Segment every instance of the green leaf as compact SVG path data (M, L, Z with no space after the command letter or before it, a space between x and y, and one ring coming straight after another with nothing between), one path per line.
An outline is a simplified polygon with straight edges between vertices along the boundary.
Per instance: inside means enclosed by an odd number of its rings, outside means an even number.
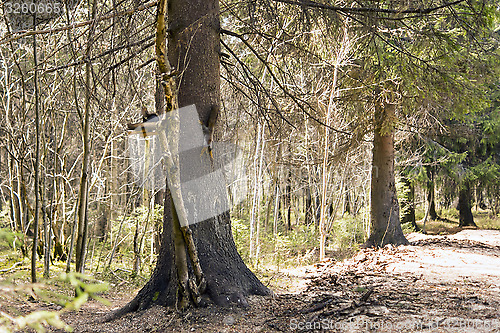
M69 308L72 309L77 310L88 300L89 294L84 292L77 297L71 302L69 304Z
M109 289L109 287L108 283L101 283L99 284L91 284L83 285L85 293L86 292L92 294L96 293L103 292Z

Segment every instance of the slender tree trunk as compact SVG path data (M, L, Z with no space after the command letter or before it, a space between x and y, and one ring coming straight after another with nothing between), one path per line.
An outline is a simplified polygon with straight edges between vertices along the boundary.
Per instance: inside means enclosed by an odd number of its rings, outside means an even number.
M256 236L255 238L256 228L257 211L259 208L259 152L262 137L261 133L262 129L262 125L258 123L258 127L256 135L257 136L254 154L253 173L253 197L251 202L252 206L250 209L250 231L249 252L249 256L252 260L254 257L256 245Z
M140 219L136 217L135 233L134 231L133 245L134 257L133 272L136 277L139 273L142 260L141 257L141 248L139 240Z
M5 196L2 188L0 188L0 196L1 194L0 202L0 212L3 211L4 203L6 200L6 196ZM4 164L4 160L3 151L4 151L0 146L0 166ZM0 183L4 183L3 182L0 177Z
M343 210L343 216L345 213L350 214L351 214L351 199L350 190L346 181L346 183L344 186L344 191Z
M57 128L55 118L55 112L51 110L51 119L53 134L53 157L52 161L46 163L50 163L53 170L52 182L50 197L50 202L48 214L49 226L49 233L48 248L47 250L49 259L47 263L47 268L46 273L48 277L50 261L50 255L52 251L52 248L54 248L54 259L62 257L62 247L59 251L58 246L58 235L54 231L54 229L57 229L57 202L58 184L57 180L58 170L58 151L57 147L58 143ZM59 229L59 233L63 231Z
M21 211L20 213L22 217L22 225L23 231L25 235L31 235L35 232L30 230L30 217L29 210L30 206L29 205L28 196L25 184L24 169L24 161L21 159L17 166L18 166L19 178L19 188L20 198L21 206L20 204Z
M489 207L487 207L484 199L483 189L483 186L482 184L477 186L475 191L476 195L476 211L479 211L479 209L485 210Z
M66 263L66 273L70 272L72 257L73 252L75 243L75 239L76 235L75 234L77 230L78 226L78 220L77 213L78 213L77 209L78 201L74 204L73 210L75 213L73 217L73 222L71 228L70 235L71 239L70 244L68 251L68 255Z
M155 104L156 114L160 116L165 113L165 93L162 85L159 76L157 76L156 83L155 100ZM153 236L154 240L151 241L154 243L154 249L150 250L156 254L159 252L161 239L161 227L163 226L154 219L152 224L153 232ZM159 189L155 194L154 205L162 205L165 199L165 189Z
M20 194L18 191L18 180L16 180L17 171L15 159L9 155L9 167L10 189L11 213L11 219L15 226L15 231L19 232L23 232L23 228L21 219L20 198Z
M257 206L256 231L255 244L255 258L257 263L259 263L260 245L260 224L261 219L260 212L261 212L260 208L260 204L262 201L262 197L263 167L265 147L265 128L262 128L261 139L261 148L259 161L258 174L258 188L257 199L258 197Z
M334 69L334 76L328 105L325 116L325 124L327 125L324 129L325 133L323 138L324 142L321 178L321 201L320 208L319 229L320 239L319 237L320 245L320 250L319 259L324 261L325 256L327 232L327 228L326 224L327 220L327 194L329 185L328 164L330 148L330 131L332 112L337 108L333 97L338 97L337 89L338 71L338 65L336 65ZM341 59L337 59L338 62Z
M309 124L308 117L305 117L305 156L307 175L307 183L305 197L306 195L305 202L305 224L308 225L314 221L314 215L313 200L311 192L311 188L313 181L312 181L310 161L309 154L310 147L309 134Z
M313 211L312 198L310 186L310 182L306 187L305 194L305 225L309 225L313 219Z
M109 209L109 204L101 201L97 203L98 206L97 211L97 215L98 215L95 226L93 236L94 237L100 242L104 240L105 238L108 223ZM107 180L107 184L111 181ZM109 189L108 187L105 188Z
M371 187L371 233L369 239L364 245L366 247L377 247L389 244L399 245L408 243L402 231L400 222L398 201L396 193L395 183L394 160L394 134L393 123L395 115L395 105L382 100L378 92L375 101L373 153Z
M15 179L16 177L15 185L15 189L16 187L15 193L17 193L17 222L19 227L19 231L26 235L27 233L27 223L25 219L24 210L25 205L24 198L25 198L24 193L22 186L22 179L23 175L20 166L22 161L14 161L15 171Z
M48 182L47 171L45 171L45 177L43 177L42 185L40 191L40 197L44 236L43 252L44 258L44 277L47 278L50 276L50 264L51 260L52 236L51 219L52 221L51 210L52 204L53 192L55 189L52 185L52 193L50 192L50 188ZM40 157L40 161L45 160L46 164L44 169L49 171L51 167L49 158L47 158L47 152L48 148L47 143L45 139L46 135L42 134L41 137L42 140L43 154L45 158ZM51 171L55 176L55 169ZM51 203L50 205L48 204L49 200ZM44 127L46 128L48 126L41 126Z
M428 180L427 185L428 195L427 193L428 213L429 217L433 220L437 220L439 218L435 207L435 187L434 176L435 172L433 166L427 166L426 169Z
M280 179L276 178L275 185L274 205L273 227L273 234L276 238L278 232L279 213L280 209L279 205L280 201L279 198L280 194L279 190L280 190L279 184L279 180Z
M286 180L285 194L284 201L284 208L286 212L286 216L287 220L286 229L288 231L292 231L291 218L292 201L291 194L291 166L288 166Z
M118 190L120 187L121 182L118 176L118 167L116 159L118 155L118 146L117 142L113 141L111 142L110 153L109 168L111 177L109 185L110 195L108 212L107 220L107 224L105 228L106 235L110 229L111 223L117 219L117 210L119 206L119 201ZM116 113L118 111L115 106ZM122 202L125 203L126 201Z
M88 170L90 155L90 135L91 107L90 103L91 87L91 65L90 61L87 61L85 67L85 89L85 106L84 115L82 121L82 139L84 148L79 192L78 219L78 233L76 245L76 271L84 274L86 252L88 237L88 218L87 214L88 202ZM93 35L93 25L91 25L87 42L87 48L86 53L87 59L90 59ZM89 17L92 18L95 16L96 0L92 3L92 10L90 7L90 0L89 1Z
M64 181L60 181L61 213L61 219L62 219L60 232L59 236L56 241L56 248L58 243L61 248L61 254L59 258L61 260L67 259L64 253L69 253L67 246L66 241L69 237L69 232L67 232L66 215L66 194ZM65 165L61 165L61 169L62 171ZM64 246L67 249L63 249ZM71 228L68 229L71 230Z
M9 185L9 194L10 216L13 227L13 230L19 232L20 228L18 226L17 213L16 215L17 207L17 198L16 194L14 190L14 176L13 163L14 159L9 155L7 155L8 161L7 165L8 169Z
M264 132L265 130L263 126L259 123L257 134L257 141L255 150L254 163L254 192L253 196L250 220L250 248L249 250L250 258L258 261L259 247L260 219L260 209L262 182L263 157L265 145Z
M37 48L36 43L36 34L33 37L33 44L34 64L35 68L34 72L35 102L35 121L36 135L35 168L35 183L34 187L35 195L35 206L33 230L34 229L31 266L31 280L33 284L37 282L36 268L37 254L38 240L39 204L40 200L39 196L40 162L40 118L39 111L38 88ZM33 20L35 30L36 25L35 23L36 17L34 17Z
M264 223L264 232L267 233L269 232L269 225L271 214L272 209L272 205L274 201L274 190L273 192L274 187L274 183L272 181L269 188L270 189L270 193L265 198L267 201L266 215Z
M282 165L277 163L276 162L276 166L274 174L275 176L275 194L273 226L273 235L276 237L278 233L279 221L282 220L281 211L281 193L280 176L282 173ZM282 149L280 144L278 148L276 161L280 161L282 158Z

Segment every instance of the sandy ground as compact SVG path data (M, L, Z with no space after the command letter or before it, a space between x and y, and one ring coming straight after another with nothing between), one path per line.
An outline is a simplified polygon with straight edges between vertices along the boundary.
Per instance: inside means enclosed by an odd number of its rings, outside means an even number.
M389 264L386 271L404 274L423 274L427 280L437 282L446 282L450 283L469 279L498 287L500 286L500 231L492 230L464 230L456 234L447 236L427 236L417 233L408 235L408 240L412 243L426 245L419 248L415 247L409 249L414 255L406 255L403 260Z
M250 297L248 309L207 307L179 314L162 307L127 315L111 323L101 323L101 320L110 309L122 306L131 299L136 291L130 291L126 294L115 292L111 298L111 308L94 301L88 302L80 311L65 314L62 318L78 332L290 332L500 332L500 231L480 230L464 230L454 235L442 236L431 236L414 233L407 236L411 246L387 247L378 250L368 249L360 251L353 258L340 262L326 261L313 266L299 267L280 272L281 278L288 277L292 284L280 290L272 297ZM26 302L18 306L28 306Z

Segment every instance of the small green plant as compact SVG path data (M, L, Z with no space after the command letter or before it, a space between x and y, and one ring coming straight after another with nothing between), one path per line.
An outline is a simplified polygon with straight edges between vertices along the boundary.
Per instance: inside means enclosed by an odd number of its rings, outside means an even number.
M77 310L90 298L95 299L105 304L110 303L98 295L108 289L108 283L90 283L90 278L82 274L76 273L63 273L56 279L49 280L44 284L39 283L33 284L24 284L16 286L14 283L5 283L0 286L0 295L4 298L11 298L24 295L59 304L62 308L57 311L48 311L44 310L36 311L26 315L14 316L0 310L0 333L9 333L30 328L38 332L45 332L47 326L49 326L71 332L72 328L60 319L61 314L68 311ZM58 294L48 291L47 285L62 283L71 285L76 291L76 297L70 298L66 295Z
M444 208L439 210L439 216L443 219L453 221L458 221L458 212L456 208L452 208L446 209Z
M272 234L269 240L274 246L275 256L274 260L276 265L282 265L286 266L291 265L303 265L312 263L315 259L316 250L319 246L318 235L315 229L314 225L299 225L294 229L285 233L278 233L275 238Z
M139 283L143 283L144 276L148 276L153 272L157 248L151 248L156 245L150 241L154 235L158 236L162 232L163 220L163 205L157 205L152 209L143 205L135 208L130 214L118 216L116 220L112 221L110 235L113 237L108 237L105 242L97 245L100 247L96 267L93 272L105 278L115 279L117 270L121 273L127 272L125 279L131 278ZM137 274L129 270L129 263L134 260L134 238L137 226L138 228L138 233L136 241L141 244L141 269L136 279ZM109 260L112 252L112 261Z
M57 311L36 311L25 316L13 317L3 312L0 312L0 333L8 333L27 328L31 328L38 332L45 332L45 325L48 325L58 329L63 329L66 331L71 332L72 328L60 319L60 313Z
M249 222L244 219L238 219L233 217L232 224L233 236L238 250L243 259L247 264L257 270L264 269L266 265L281 267L295 266L300 265L307 265L313 263L318 260L319 238L318 233L314 224L307 225L303 224L296 225L292 230L285 231L278 227L278 234L274 234L261 225L259 239L259 256L257 261L249 259L249 243L250 231ZM328 250L333 251L333 256L343 258L350 255L359 249L359 244L364 242L366 237L366 232L362 217L362 213L356 217L348 215L338 219L333 222L331 231L327 243Z
M416 232L415 228L414 227L411 222L406 222L408 223L404 223L401 225L402 229L402 230L405 235L411 233Z
M9 229L5 228L0 228L0 250L11 249L15 250L21 246L22 244L22 240L24 236L22 234L13 232Z
M357 249L359 244L364 242L366 231L365 231L361 215L355 216L347 215L334 221L332 226L332 230L330 233L329 239L331 239L331 247L336 250L340 250L341 252L348 249Z
M249 258L249 239L250 235L249 226L244 223L243 220L237 219L232 219L232 227L233 237L237 248L244 261L247 261Z

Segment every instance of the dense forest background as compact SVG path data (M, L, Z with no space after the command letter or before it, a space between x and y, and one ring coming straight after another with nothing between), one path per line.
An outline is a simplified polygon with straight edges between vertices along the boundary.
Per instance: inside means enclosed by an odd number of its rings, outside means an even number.
M239 2L220 1L221 108L213 140L236 143L244 151L247 194L231 211L233 236L244 262L260 274L292 265L310 264L326 257L346 258L369 242L378 205L373 203L382 160L377 160L374 145L377 136L392 136L398 209L392 217L405 233L416 231L437 233L471 227L500 229L500 82L498 2L490 1L458 1L451 3L430 1L346 2L332 4L287 0ZM4 9L0 30L0 237L2 273L32 264L32 281L42 274L47 279L64 271L86 273L102 278L131 280L142 285L153 271L160 248L165 184L161 163L157 158L158 139L128 129L164 108L162 82L158 72L155 51L156 2L114 1L69 2L33 16Z

